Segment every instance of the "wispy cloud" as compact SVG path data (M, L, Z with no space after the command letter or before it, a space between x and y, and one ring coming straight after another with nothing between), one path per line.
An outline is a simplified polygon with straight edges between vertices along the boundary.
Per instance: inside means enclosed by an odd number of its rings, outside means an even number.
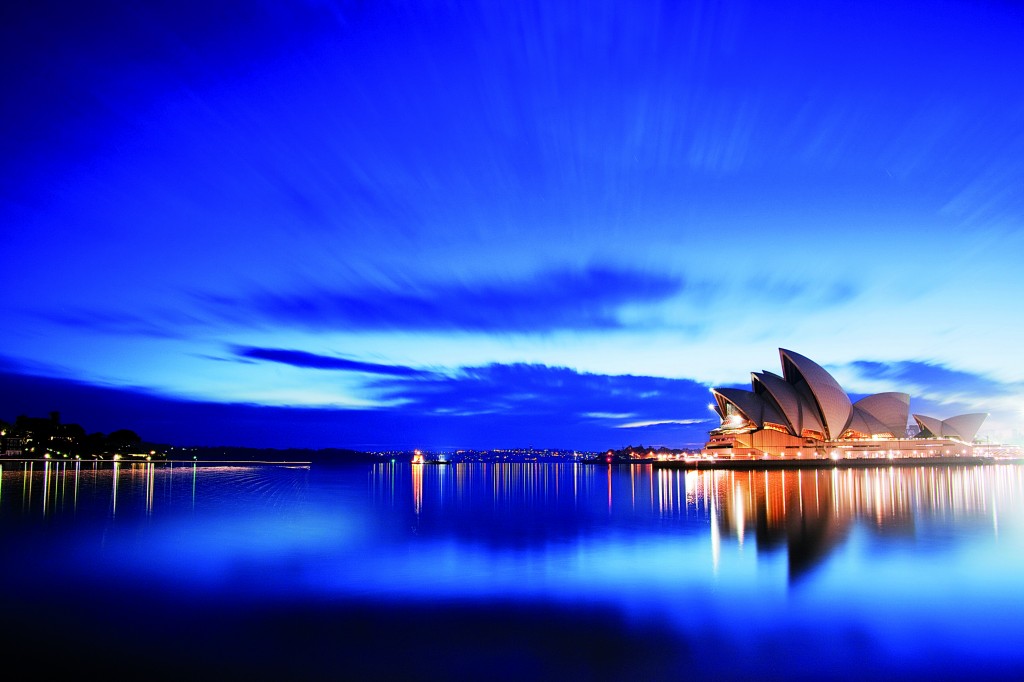
M940 364L917 361L879 362L869 361L856 361L848 366L858 378L900 387L888 390L901 390L934 401L948 399L957 396L991 397L1019 392L1021 387L1016 384L1002 382L984 375L953 369Z
M689 425L706 423L711 420L707 419L690 418L692 419L668 420L654 420L631 422L617 425L617 428L625 429L640 428L655 426L672 425Z
M338 356L328 356L295 350L251 347L234 348L234 354L241 358L260 360L284 364L296 367L325 370L355 372L382 375L412 377L425 375L427 372L406 366L381 364L358 361Z
M409 377L379 378L373 387L389 399L399 401L408 409L465 414L512 413L583 424L631 419L640 423L646 415L651 423L697 424L703 420L692 416L706 412L707 387L689 380L625 375L618 376L583 373L567 368L533 364L491 364L487 366L462 368L450 374L435 373ZM679 420L667 419L662 415L679 415Z
M428 444L432 446L485 447L529 445L600 449L625 446L617 422L636 415L638 423L647 423L644 440L676 447L696 446L707 438L700 419L642 419L647 415L687 415L703 408L707 388L686 380L581 374L570 369L535 365L492 365L462 369L452 373L406 372L409 368L370 365L353 371L373 370L370 382L389 395L391 404L364 409L277 406L193 401L132 387L97 386L84 382L5 371L0 357L0 381L13 389L0 396L0 412L42 414L58 409L68 422L81 423L88 429L132 428L145 438L180 444L239 444L271 447L327 445L386 448ZM302 367L329 372L350 370L348 364L329 362L313 354L281 355ZM243 360L257 363L265 360L245 357L245 349L240 349ZM259 351L247 355L276 355L263 349L247 349Z
M335 289L316 287L287 293L266 291L248 296L233 297L201 295L202 304L215 315L239 324L252 325L252 321L319 330L387 330L511 332L528 333L561 330L604 330L624 327L619 313L627 306L660 303L684 290L685 282L678 276L622 268L597 266L537 272L530 277L511 280L498 278L492 281L376 284L358 289Z
M85 330L118 336L122 335L154 339L181 339L188 338L185 329L199 321L196 317L168 310L147 316L140 315L134 312L103 310L95 307L72 310L45 310L32 312L33 317L65 327L81 331Z

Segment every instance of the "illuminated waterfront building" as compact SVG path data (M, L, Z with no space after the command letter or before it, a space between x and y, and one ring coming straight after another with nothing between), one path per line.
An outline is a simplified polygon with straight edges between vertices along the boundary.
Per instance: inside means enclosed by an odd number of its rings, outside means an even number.
M793 351L780 349L782 376L765 371L751 373L751 390L728 388L711 389L716 402L711 406L720 417L721 425L710 432L704 452L720 456L843 457L888 457L968 455L973 453L972 442L987 413L964 414L943 420L923 415L912 415L920 429L916 436L908 438L909 394L889 392L871 395L854 402L831 375L817 363Z

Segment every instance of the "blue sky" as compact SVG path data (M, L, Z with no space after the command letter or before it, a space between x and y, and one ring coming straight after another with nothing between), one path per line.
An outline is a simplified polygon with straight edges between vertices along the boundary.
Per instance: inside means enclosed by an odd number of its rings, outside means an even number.
M5 290L0 365L6 379L0 418L55 410L93 430L132 427L155 441L309 447L616 447L630 443L697 446L717 422L707 408L709 386L748 384L750 370L779 370L778 347L790 348L826 366L853 395L896 389L912 394L911 410L942 418L977 410L991 413L979 435L1024 443L1024 272L1024 8L1001 2L690 3L101 2L82 7L41 2L4 5L3 56L9 66L0 167Z

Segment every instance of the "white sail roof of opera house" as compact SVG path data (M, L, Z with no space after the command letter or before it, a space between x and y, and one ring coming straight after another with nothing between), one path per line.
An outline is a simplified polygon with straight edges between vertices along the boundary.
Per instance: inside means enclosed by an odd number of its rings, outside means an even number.
M835 379L819 365L804 356L785 349L779 349L786 381L805 393L809 392L821 414L826 437L830 439L837 439L845 429L854 411L849 397Z
M721 407L721 415L725 412L725 403L730 403L751 422L761 427L765 421L776 423L782 423L784 418L773 405L759 398L754 392L741 389L729 388L713 389Z
M834 378L822 367L805 356L786 349L779 349L783 376L766 371L751 373L751 390L732 388L712 388L716 401L715 409L722 418L722 428L768 428L787 431L790 435L828 440L871 437L906 438L909 413L910 395L900 392L885 392L867 396L854 403ZM965 442L971 442L987 415L983 413L956 416L943 421L922 415L913 415L924 435L959 438Z
M762 395L767 392L783 412L791 433L797 435L806 430L824 433L816 408L807 396L797 391L795 387L780 376L767 371L751 373L751 382L755 393Z
M855 414L866 413L877 419L892 436L900 437L906 433L908 423L910 398L909 394L897 392L887 392L867 396L853 404Z
M965 442L972 442L988 413L969 413L942 420L922 415L912 415L921 429L923 435L930 435L936 437L948 437L957 438Z

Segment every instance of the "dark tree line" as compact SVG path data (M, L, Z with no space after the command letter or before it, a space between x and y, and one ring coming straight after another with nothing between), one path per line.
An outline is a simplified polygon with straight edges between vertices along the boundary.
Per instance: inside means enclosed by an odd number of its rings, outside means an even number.
M0 452L35 457L86 457L147 452L154 447L146 444L138 434L128 429L119 429L106 434L100 432L88 433L81 425L73 423L61 423L59 412L52 412L48 418L31 417L20 414L13 423L0 421L3 442L0 446Z

